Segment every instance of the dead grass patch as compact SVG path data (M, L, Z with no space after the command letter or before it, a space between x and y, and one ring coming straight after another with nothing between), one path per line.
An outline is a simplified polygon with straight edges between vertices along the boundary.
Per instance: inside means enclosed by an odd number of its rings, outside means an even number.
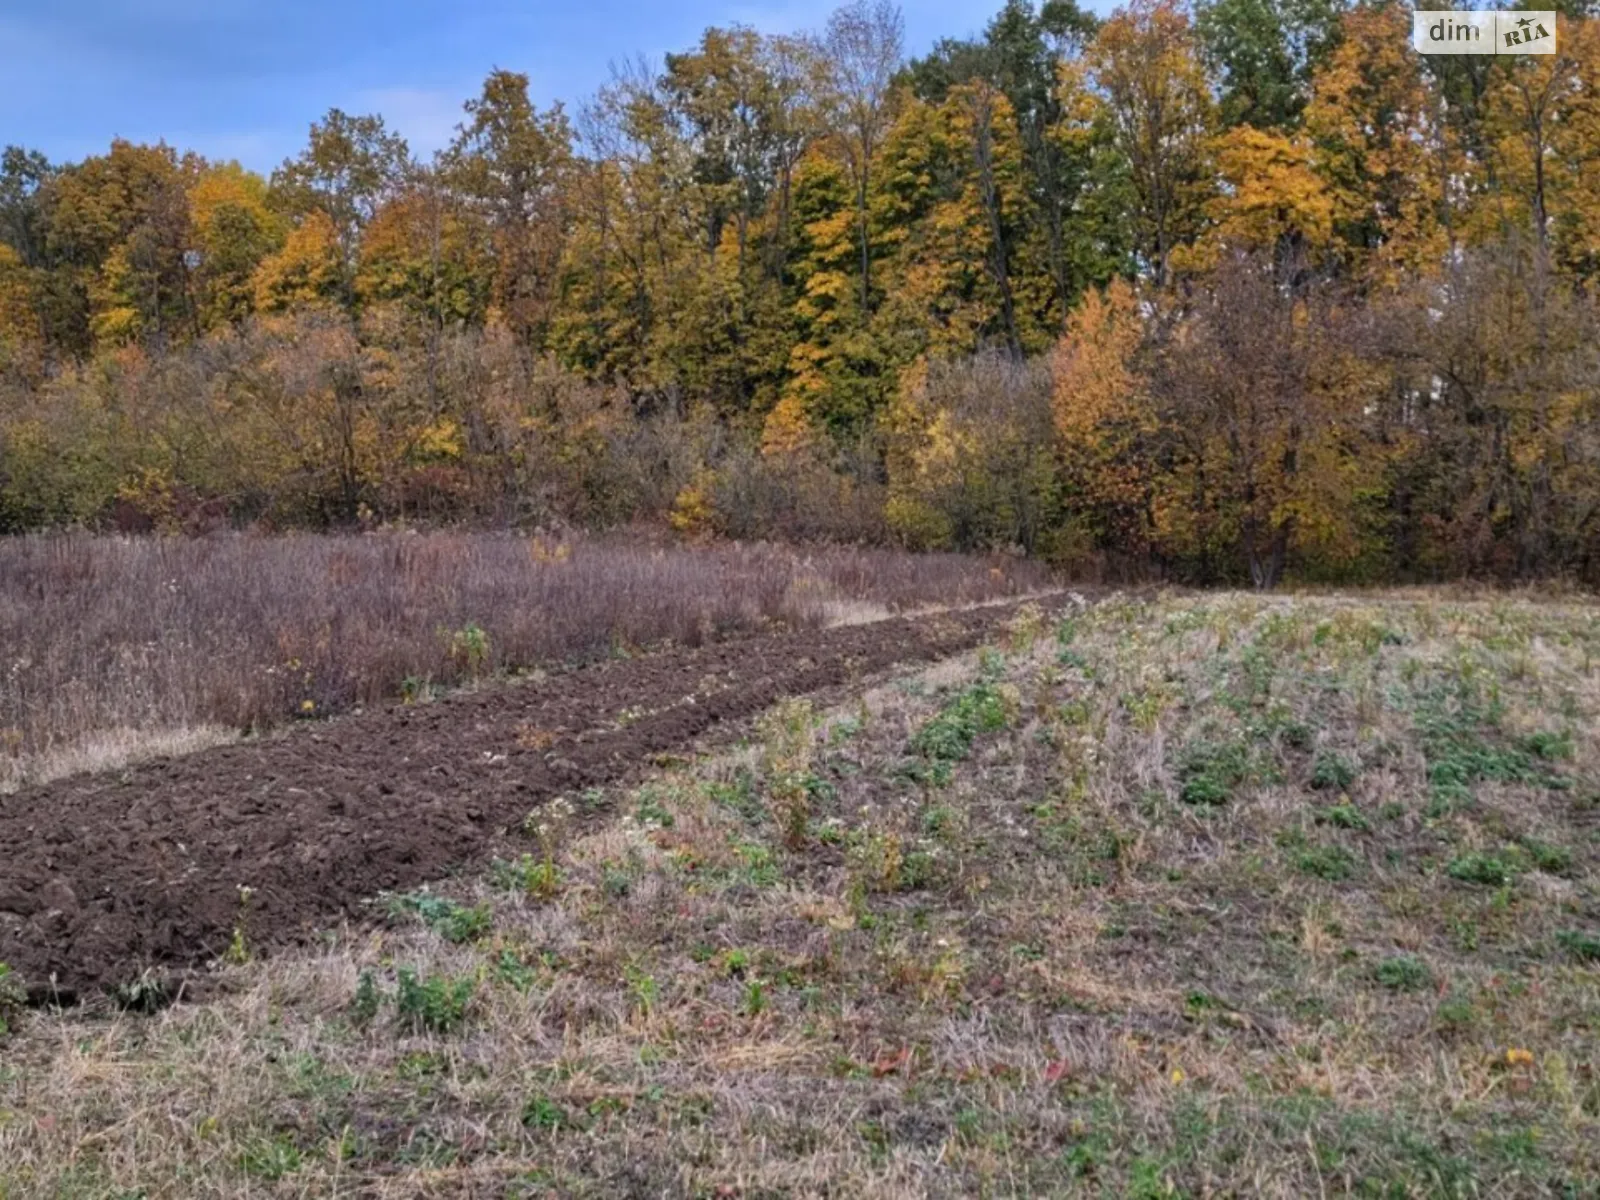
M488 931L458 945L414 919L338 931L318 950L218 970L219 996L147 1017L91 1011L24 1014L0 1068L0 1194L306 1194L1035 1195L1585 1195L1600 1176L1600 912L1593 648L1600 644L1600 614L1580 604L1406 596L1115 598L1059 624L871 690L811 725L807 754L779 756L809 805L802 837L787 842L767 800L776 757L756 741L602 798L603 821L555 850L562 887L546 899L466 877L439 885L441 895L493 910ZM444 1033L403 1021L396 999L401 972L471 984L463 1022ZM358 1020L364 977L377 1006Z

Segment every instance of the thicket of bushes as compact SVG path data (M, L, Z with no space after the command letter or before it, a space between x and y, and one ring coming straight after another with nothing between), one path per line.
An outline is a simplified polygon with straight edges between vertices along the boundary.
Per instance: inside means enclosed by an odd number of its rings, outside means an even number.
M329 528L397 521L603 528L642 520L700 534L882 542L946 549L1019 548L1082 572L1165 575L1200 582L1561 575L1600 578L1600 25L1580 4L1561 11L1550 56L1420 56L1410 51L1408 13L1385 3L1136 0L1101 22L1066 0L1009 0L983 33L904 62L899 12L886 0L851 0L813 37L717 28L658 68L623 70L580 114L532 106L523 76L493 72L446 151L420 164L380 118L331 112L272 177L128 142L67 167L11 147L0 161L0 531L75 524L126 529Z

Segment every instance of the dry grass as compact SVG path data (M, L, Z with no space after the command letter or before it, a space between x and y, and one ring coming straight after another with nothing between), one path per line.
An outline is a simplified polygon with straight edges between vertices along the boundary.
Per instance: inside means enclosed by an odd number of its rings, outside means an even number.
M1588 1196L1600 1178L1600 725L1600 613L1587 605L1410 597L1111 600L1052 630L1021 620L1003 645L879 687L818 719L804 747L793 739L799 706L762 725L770 737L670 770L627 793L573 797L577 820L550 825L551 879L535 837L520 869L442 884L438 894L489 907L483 930L438 913L340 932L323 949L219 970L220 996L148 1017L102 1012L21 1014L0 1070L0 1195L951 1195ZM459 1026L421 1028L395 1002L407 969L471 990ZM803 843L788 850L773 807L802 794L811 805Z
M259 730L298 716L316 716L534 664L579 661L668 641L684 643L775 624L817 625L838 605L882 612L931 604L958 604L1015 594L1043 584L1043 570L1024 561L847 549L800 551L766 545L667 546L621 539L555 540L507 535L396 534L359 536L228 537L202 540L63 537L0 540L0 789L59 775L86 763L105 765L143 753L166 753L166 739L205 729Z

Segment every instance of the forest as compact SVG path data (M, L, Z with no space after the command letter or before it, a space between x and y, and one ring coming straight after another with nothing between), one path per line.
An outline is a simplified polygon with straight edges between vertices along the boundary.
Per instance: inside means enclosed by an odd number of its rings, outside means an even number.
M681 53L625 63L592 98L539 108L523 74L495 69L466 101L453 142L424 162L378 115L328 111L270 178L172 146L113 141L104 153L69 164L11 145L0 163L0 533L72 527L129 532L367 528L391 525L598 529L645 523L691 538L784 539L1022 552L1087 577L1158 577L1200 583L1357 582L1600 576L1600 22L1579 2L1560 12L1555 55L1417 55L1406 7L1322 0L1138 0L1100 19L1068 0L1009 0L980 33L907 55L901 13L886 0L851 0L814 32L785 36L714 27Z

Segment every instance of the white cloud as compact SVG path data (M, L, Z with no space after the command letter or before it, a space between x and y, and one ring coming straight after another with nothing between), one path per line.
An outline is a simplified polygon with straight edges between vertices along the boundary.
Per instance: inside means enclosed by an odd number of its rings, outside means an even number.
M413 155L424 160L453 141L456 128L464 119L463 102L479 91L479 85L473 84L457 89L427 89L408 87L390 87L364 90L358 94L358 103L352 111L378 113L388 127L404 136Z

